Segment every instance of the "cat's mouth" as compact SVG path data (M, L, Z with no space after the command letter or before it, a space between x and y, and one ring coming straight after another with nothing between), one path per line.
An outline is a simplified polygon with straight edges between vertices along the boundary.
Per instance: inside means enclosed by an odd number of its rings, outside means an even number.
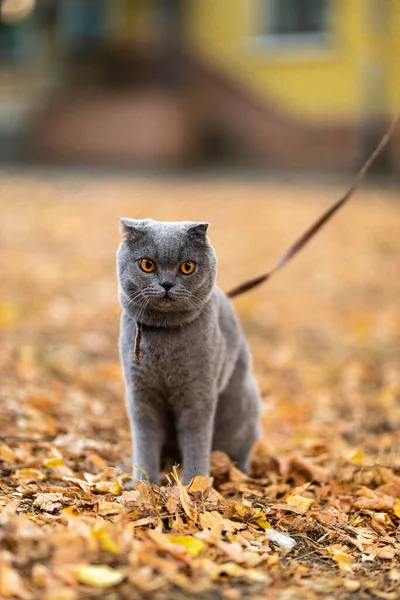
M155 308L164 309L169 309L176 301L176 299L171 296L167 291L164 295L157 298L153 300L153 305L154 303Z

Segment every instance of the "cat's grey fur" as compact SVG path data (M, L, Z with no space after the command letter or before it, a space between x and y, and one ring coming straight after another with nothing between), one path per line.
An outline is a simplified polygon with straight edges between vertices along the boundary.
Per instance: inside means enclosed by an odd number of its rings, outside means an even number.
M162 459L168 456L176 460L183 459L183 483L188 484L195 475L209 475L211 449L225 451L241 470L248 469L250 452L259 435L260 394L251 372L250 353L231 303L226 296L216 285L217 257L206 235L208 224L188 222L159 222L151 220L121 219L124 238L117 251L117 267L120 301L123 308L120 336L120 353L126 388L126 399L133 440L134 479L143 479L146 472L151 482L158 482ZM145 257L156 262L157 270L150 273L142 272L139 262ZM136 363L134 355L137 321L141 324L140 360ZM186 260L195 261L196 267L191 275L183 275L178 268ZM173 285L167 293L162 284Z

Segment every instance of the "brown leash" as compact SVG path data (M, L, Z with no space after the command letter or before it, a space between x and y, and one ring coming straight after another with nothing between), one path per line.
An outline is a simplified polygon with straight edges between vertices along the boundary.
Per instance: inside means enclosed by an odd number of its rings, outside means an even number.
M136 363L140 363L140 348L142 332L142 327L141 323L137 322L136 325L135 345L134 350L134 358Z
M293 258L314 236L323 226L351 197L358 188L371 166L388 144L396 127L398 116L392 122L387 131L374 151L361 168L350 188L344 195L329 206L326 210L296 241L286 252L272 269L268 272L251 279L239 285L228 292L226 296L233 298L252 289L268 280L273 274L279 270Z

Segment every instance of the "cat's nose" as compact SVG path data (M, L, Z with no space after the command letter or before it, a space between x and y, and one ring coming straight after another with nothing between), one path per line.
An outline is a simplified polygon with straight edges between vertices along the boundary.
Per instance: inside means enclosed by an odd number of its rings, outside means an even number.
M169 281L164 281L159 284L168 292L174 285L175 284Z

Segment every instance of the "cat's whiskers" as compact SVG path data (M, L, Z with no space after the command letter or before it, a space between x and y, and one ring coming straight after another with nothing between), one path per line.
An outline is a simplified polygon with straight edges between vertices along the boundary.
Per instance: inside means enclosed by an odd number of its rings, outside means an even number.
M198 310L198 306L188 297L184 298L182 298L185 304L189 307L189 311L192 312L196 312L194 311Z
M140 323L148 304L150 300L149 298L144 297L138 308L136 316L136 321Z
M143 290L138 290L140 291L137 291L132 295L128 293L127 294L128 299L134 302L139 298L143 296L142 291Z
M207 297L205 294L200 291L196 291L192 293L191 293L190 297L196 306L199 305L199 306L203 304Z

